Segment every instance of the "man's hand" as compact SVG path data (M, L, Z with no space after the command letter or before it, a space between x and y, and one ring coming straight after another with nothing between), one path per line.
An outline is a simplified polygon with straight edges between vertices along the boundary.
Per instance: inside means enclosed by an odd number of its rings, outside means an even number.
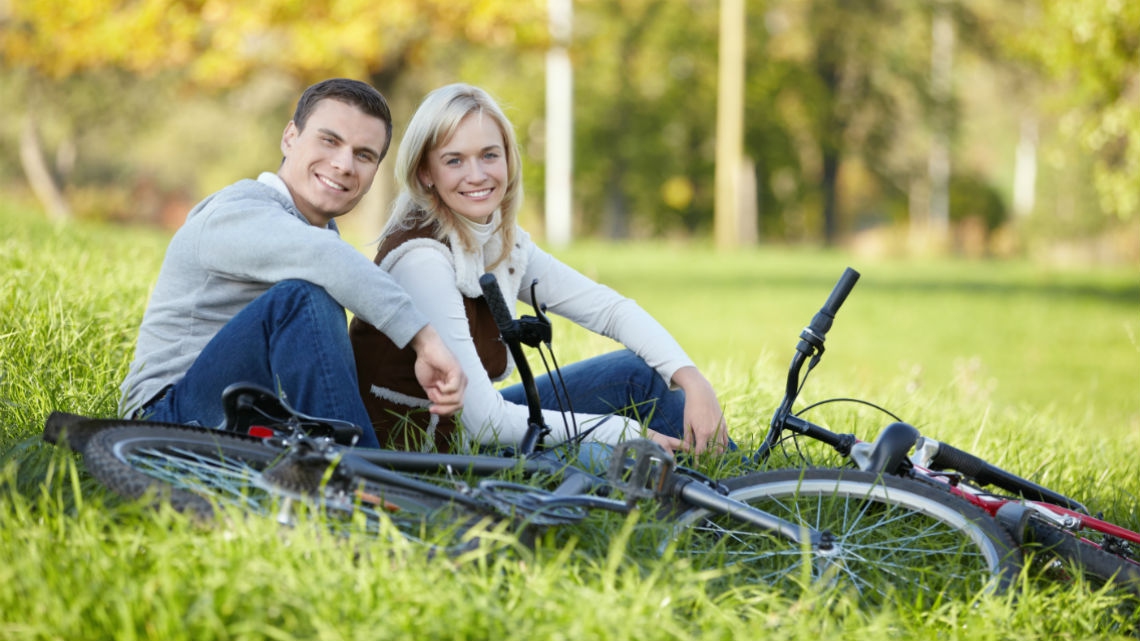
M458 361L431 325L427 325L414 336L410 344L417 356L415 364L415 375L431 402L430 412L439 415L451 415L461 409L467 381Z

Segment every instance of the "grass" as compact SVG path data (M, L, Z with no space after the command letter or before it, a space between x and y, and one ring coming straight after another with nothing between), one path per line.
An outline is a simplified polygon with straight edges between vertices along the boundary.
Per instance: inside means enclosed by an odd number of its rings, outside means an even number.
M791 597L760 588L712 590L713 577L682 562L656 559L627 537L634 524L618 519L549 534L533 553L505 543L508 551L475 555L461 564L430 558L416 546L359 539L333 541L312 526L283 529L271 520L230 517L219 527L203 528L174 513L148 511L106 495L84 472L81 460L37 442L44 418L53 408L96 416L112 416L148 291L160 264L167 237L146 230L86 225L56 228L26 210L0 205L0 481L0 639L231 639L466 638L817 639L821 638L1074 639L1125 636L1138 628L1133 604L1085 585L1042 583L1027 575L1016 598L978 596L919 607L904 602L864 611L841 599L808 591ZM774 249L721 253L697 247L583 244L558 253L568 262L635 298L671 328L721 391L735 439L745 445L759 438L782 389L782 377L797 336L847 264L864 275L836 321L823 363L807 385L804 402L850 395L881 403L930 433L1076 496L1121 525L1140 529L1140 276L1135 269L1056 271L1024 264L865 260L837 253ZM815 420L872 437L884 417L849 405L828 405L812 414ZM555 319L556 353L566 363L609 346Z

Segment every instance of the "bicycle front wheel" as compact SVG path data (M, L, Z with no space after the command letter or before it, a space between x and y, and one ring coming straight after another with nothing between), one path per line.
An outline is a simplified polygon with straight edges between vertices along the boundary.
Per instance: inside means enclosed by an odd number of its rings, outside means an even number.
M831 533L834 542L830 549L809 549L727 515L696 508L680 514L673 532L678 552L700 569L726 569L724 580L738 586L742 582L788 590L809 585L851 593L859 602L882 602L888 598L928 603L949 594L971 595L985 590L1004 592L1020 571L1021 555L1009 534L985 512L939 488L913 480L873 474L857 470L817 469L760 472L723 481L733 498L798 525Z
M338 532L359 531L377 535L385 522L393 523L403 537L423 542L430 530L434 541L455 531L457 522L466 530L479 518L449 504L447 500L428 494L382 486L353 476L340 483L318 483L290 488L266 480L266 472L287 458L289 450L260 438L190 426L123 422L122 426L110 427L92 436L83 453L87 470L112 491L128 499L150 498L200 518L213 519L217 506L231 506L260 515L274 515L283 522L292 520L291 508L299 503L316 507ZM318 480L332 464L318 459Z

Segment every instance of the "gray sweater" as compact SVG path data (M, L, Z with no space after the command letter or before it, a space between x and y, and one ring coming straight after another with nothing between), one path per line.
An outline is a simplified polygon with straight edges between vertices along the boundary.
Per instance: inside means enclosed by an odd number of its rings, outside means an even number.
M362 253L341 239L333 221L325 228L311 226L293 204L287 188L276 174L265 172L256 180L242 180L207 197L190 212L184 225L173 235L143 319L130 372L121 386L120 412L124 417L183 376L212 337L244 307L278 281L290 279L306 280L325 289L340 304L378 329L402 347L427 323L404 290Z

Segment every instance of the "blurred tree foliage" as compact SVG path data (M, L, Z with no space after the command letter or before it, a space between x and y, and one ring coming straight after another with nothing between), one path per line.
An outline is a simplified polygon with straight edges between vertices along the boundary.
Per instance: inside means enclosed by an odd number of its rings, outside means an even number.
M1103 209L1124 219L1140 217L1140 3L1128 0L1040 0L1022 11L1032 28L1018 30L1010 45L1041 64L1068 91L1060 107L1065 111L1061 124L1065 132L1073 136L1093 156L1093 176Z
M226 108L255 116L275 112L271 127L278 136L284 123L279 116L305 85L331 75L363 78L382 88L393 86L434 57L437 47L460 41L471 47L504 48L517 52L543 46L546 36L543 8L539 1L487 0L467 5L443 0L332 0L321 2L278 0L238 3L221 0L15 0L0 8L0 55L7 84L24 104L10 105L26 115L19 140L21 165L42 202L76 176L66 164L49 160L63 148L83 153L84 161L96 160L101 152L83 133L96 125L113 137L120 127L134 128L134 135L120 135L117 145L123 153L148 156L155 165L138 158L102 165L138 175L142 181L109 200L131 200L143 192L172 189L171 183L187 184L186 172L211 171L175 161L173 172L164 171L162 160L151 156L156 145L166 143L171 157L191 152L206 139L229 144L231 153L243 154L242 142L265 132L244 130L249 118L220 117L207 103L220 100ZM96 100L74 99L76 88L93 87ZM48 166L53 184L45 184L36 163ZM151 113L139 114L133 104L147 104ZM76 198L83 187L72 184L68 196ZM199 160L218 155L212 145ZM134 87L121 86L124 76L134 79ZM104 178L120 180L124 177L113 170ZM190 178L192 192L202 186ZM219 186L207 179L208 190Z
M951 221L977 220L989 231L1009 225L1014 149L1019 142L1017 124L1029 113L1040 126L1037 218L1060 211L1060 203L1074 203L1083 233L1094 233L1113 220L1135 220L1140 209L1140 3L1117 0L874 0L752 0L748 1L745 151L753 164L762 239L832 243L874 225L904 226L928 208L930 151L937 136L948 142L952 158ZM515 123L526 157L527 217L541 217L543 165L543 57L548 36L544 1L362 0L228 2L224 0L10 0L0 8L0 107L25 117L0 124L0 180L28 174L27 144L39 144L41 162L76 211L103 216L154 217L173 198L179 207L241 176L270 168L280 131L298 93L308 82L333 75L361 77L381 88L393 103L397 132L426 90L457 79L482 85L499 97ZM623 237L708 234L712 226L718 0L577 0L570 49L575 72L575 208L578 233ZM954 26L953 81L948 97L932 90L932 18L944 10Z

